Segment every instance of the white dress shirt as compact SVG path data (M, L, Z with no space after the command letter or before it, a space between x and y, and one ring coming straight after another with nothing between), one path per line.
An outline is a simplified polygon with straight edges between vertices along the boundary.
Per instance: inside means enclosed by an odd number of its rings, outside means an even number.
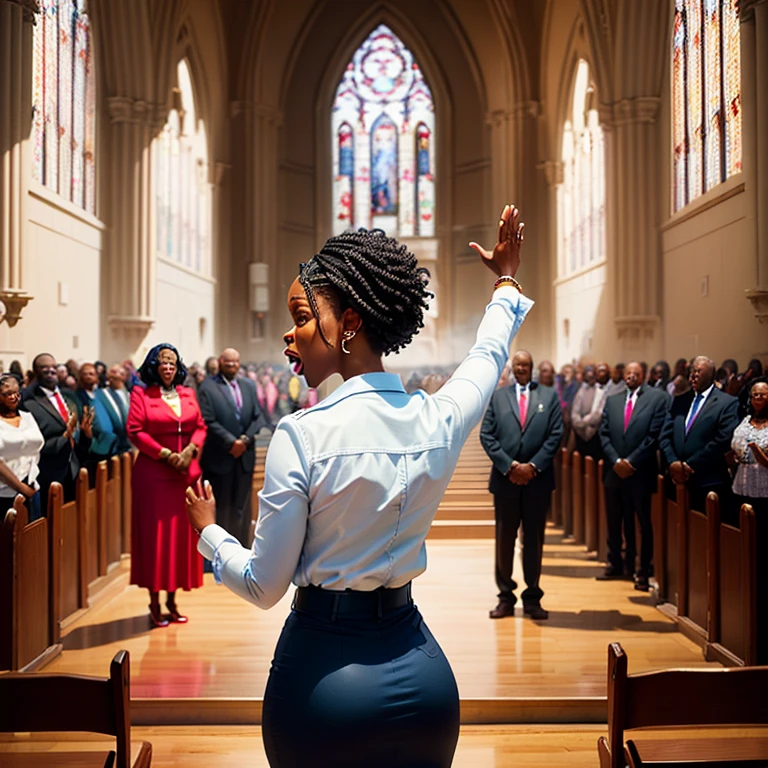
M701 393L702 397L697 412L697 419L706 403L708 397L714 389L714 383L708 389ZM697 394L694 392L694 397L689 408L685 421L686 430L690 429L689 421L691 417Z
M27 484L35 488L39 487L35 480L39 474L38 464L42 447L44 443L44 438L34 417L30 412L19 411L20 422L18 427L14 427L0 418L0 457L19 480L26 480ZM16 495L16 491L0 480L0 497L11 497Z
M279 601L292 582L298 586L315 585L334 590L373 590L381 586L395 588L407 583L426 569L425 539L468 434L483 415L507 359L510 342L534 303L511 287L497 288L478 330L477 341L449 381L432 397L420 390L408 395L396 374L374 373L353 377L313 408L285 416L279 423L268 450L264 487L259 496L259 517L252 550L245 549L219 525L205 526L197 546L201 554L213 562L214 576L239 595L265 609Z

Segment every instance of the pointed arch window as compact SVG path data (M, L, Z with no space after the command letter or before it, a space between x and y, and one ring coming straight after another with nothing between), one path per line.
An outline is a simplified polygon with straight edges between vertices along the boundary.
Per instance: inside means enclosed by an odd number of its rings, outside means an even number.
M382 24L375 28L352 57L337 88L331 114L333 165L333 229L335 234L357 227L380 227L393 236L434 236L435 228L434 174L435 170L435 136L434 105L430 88L411 52L388 26Z
M177 69L178 88L174 90L172 110L164 127L153 143L153 178L155 198L156 248L158 255L188 269L207 275L211 274L211 228L212 202L208 163L207 137L204 123L198 116L188 62L181 60Z
M562 147L563 181L557 187L558 217L558 260L560 276L565 276L606 259L605 234L605 173L603 132L599 124L594 87L591 83L588 64L580 59L577 69L573 90L571 114L564 124Z
M672 116L674 180L673 201L674 211L678 210L742 169L742 126L740 84L740 45L737 0L676 0L673 34L672 67Z
M96 203L95 131L96 127L95 86L91 29L86 0L40 0L40 12L33 32L33 178L69 201L91 213L95 213Z

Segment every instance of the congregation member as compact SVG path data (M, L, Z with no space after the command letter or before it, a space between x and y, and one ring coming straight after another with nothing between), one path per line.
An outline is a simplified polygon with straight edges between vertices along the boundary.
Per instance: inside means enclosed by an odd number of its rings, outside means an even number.
M459 731L459 696L451 667L414 604L410 584L426 567L425 539L464 442L480 418L496 386L513 337L532 304L515 278L523 232L516 209L506 206L500 219L498 243L491 253L473 244L498 277L473 349L448 382L433 397L420 391L407 395L398 376L384 371L382 357L406 346L422 326L428 305L427 274L406 247L378 230L349 231L329 239L288 289L287 304L294 325L284 337L287 355L312 388L336 372L345 380L319 407L289 415L280 422L270 446L254 549L247 550L215 522L215 502L209 486L187 489L190 520L201 533L200 548L214 564L214 572L230 589L254 604L269 608L283 596L292 578L299 588L276 650L264 696L262 733L269 763L287 768L311 766L451 766ZM383 312L394 292L398 297L397 311Z
M527 586L521 595L524 614L534 619L548 619L549 613L540 605L544 593L540 585L541 571L547 512L555 485L554 458L561 444L563 433L562 414L557 394L554 390L531 381L533 361L528 351L520 350L512 358L513 384L494 391L481 426L480 440L493 465L489 481L489 491L493 494L496 526L495 576L498 589L498 604L489 614L492 619L514 616L517 584L513 577L515 543L521 522L523 533L523 577Z
M44 443L44 438L32 414L18 409L21 403L19 383L15 375L9 373L0 375L0 521L12 506L16 495L20 494L26 499L30 521L40 517L39 486L38 482L40 453Z
M108 414L116 440L113 450L113 454L121 454L132 450L127 434L127 420L130 404L130 397L126 385L126 379L127 375L124 367L118 364L114 364L107 370L107 387L96 390L95 399L103 404Z
M198 455L205 441L206 429L194 392L180 385L188 374L176 348L169 344L160 344L150 350L138 372L146 388L135 386L132 392L127 425L128 438L139 450L132 474L131 561L130 582L148 590L150 599L149 616L153 628L167 627L169 622L186 623L188 618L180 613L176 598L177 589L189 590L202 586L202 561L196 550L197 538L187 519L185 503L185 488L201 476ZM159 596L161 589L167 592L167 614L161 611Z
M611 370L610 379L607 383L605 389L605 398L610 397L612 395L625 392L627 388L626 383L624 378L625 374L625 364L619 361Z
M607 398L600 429L600 437L605 466L603 481L607 522L607 568L597 579L612 579L635 576L635 589L648 592L653 560L653 535L651 515L651 497L657 490L658 463L657 459L658 439L665 419L669 398L665 391L642 383L642 367L636 362L630 362L625 369L626 392L615 394ZM639 566L636 571L636 519L639 524L641 537ZM625 553L622 560L622 538L626 544Z
M91 487L95 485L97 464L101 461L107 460L116 453L118 439L116 434L107 408L102 398L96 397L99 390L98 370L94 364L87 362L81 365L79 371L79 387L75 392L79 405L78 414L84 413L86 408L90 410L93 416L92 423L92 439L90 449L85 464L88 470Z
M704 513L707 493L714 492L720 497L722 510L729 510L731 480L726 460L734 430L738 424L738 400L714 387L715 365L711 359L700 355L692 363L690 377L692 390L674 398L666 417L660 438L660 450L667 464L669 480L667 494L674 499L674 485L685 485L688 489L691 508Z
M81 466L85 464L90 450L92 435L93 413L90 409L85 409L82 418L78 419L78 404L73 392L59 388L56 362L52 355L43 353L36 356L33 362L35 382L28 397L23 401L23 407L33 415L45 440L39 464L40 501L42 514L47 515L47 502L49 486L53 481L62 484L65 504L75 499L76 482Z
M584 369L583 381L574 399L571 409L571 420L572 428L575 434L575 448L583 457L590 456L597 462L602 458L599 431L605 397L605 388L610 378L610 367L605 363L600 363L597 367L589 365Z
M742 504L750 504L754 510L756 518L756 550L758 554L756 569L757 635L757 664L762 665L768 664L768 558L766 554L768 547L768 379L759 378L752 381L749 390L749 412L733 433L732 448L739 464L733 482L733 488L735 504L735 518Z
M204 369L203 369L205 377L212 377L216 376L219 372L219 360L214 356L210 356L212 357L207 358L204 365Z
M687 381L689 377L689 366L687 358L679 358L675 363L674 369L671 375L670 381L667 385L667 391L671 398L677 394L681 394L677 390L681 387L676 383L683 380Z
M555 369L553 364L550 361L546 360L541 362L538 368L538 383L542 386L550 387L551 388L555 386Z
M660 360L652 367L648 380L648 385L653 388L661 389L666 391L671 378L670 373L670 366L666 361Z
M201 412L207 426L207 434L201 462L204 477L211 483L217 502L217 523L233 535L245 548L250 545L252 479L255 462L255 438L261 429L271 427L260 408L254 383L248 377L238 377L240 358L238 350L232 348L223 350L218 361L218 374L203 381L198 389L198 399Z

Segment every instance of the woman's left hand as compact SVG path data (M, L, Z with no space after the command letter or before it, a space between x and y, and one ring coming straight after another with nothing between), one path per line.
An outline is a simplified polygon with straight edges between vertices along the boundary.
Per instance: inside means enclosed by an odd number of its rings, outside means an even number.
M195 530L200 532L208 525L216 523L216 504L212 489L210 482L198 480L195 488L190 486L186 490L186 500L188 515L190 523Z

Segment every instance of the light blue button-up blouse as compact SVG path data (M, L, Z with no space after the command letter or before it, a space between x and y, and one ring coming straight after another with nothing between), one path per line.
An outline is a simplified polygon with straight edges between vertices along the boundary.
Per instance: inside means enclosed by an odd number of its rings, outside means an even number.
M511 287L497 288L480 325L474 346L449 381L432 397L419 390L407 395L397 374L373 373L353 377L313 408L283 417L276 429L267 454L264 487L259 496L259 517L251 551L216 524L204 528L197 549L213 563L214 576L241 597L265 609L280 601L292 581L297 586L317 585L332 590L369 590L403 585L426 570L426 536L469 432L481 419L508 357L510 343L534 303Z

